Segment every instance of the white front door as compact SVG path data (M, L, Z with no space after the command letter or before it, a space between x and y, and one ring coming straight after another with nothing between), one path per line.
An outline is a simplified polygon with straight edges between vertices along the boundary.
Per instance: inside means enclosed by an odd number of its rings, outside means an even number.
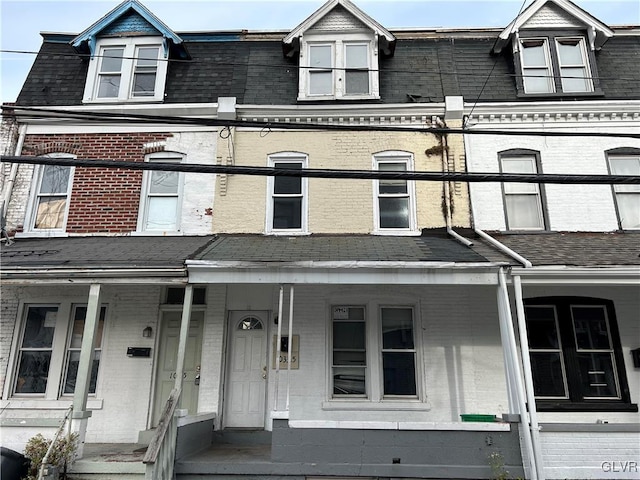
M157 425L169 395L175 384L177 355L182 311L164 311L162 315L156 383L153 414L153 426ZM191 316L186 347L180 408L187 409L189 414L197 414L202 338L204 311L192 311Z
M267 336L267 312L261 311L230 311L229 316L229 334L226 385L225 390L224 427L263 428L265 421L265 406L267 367L266 342Z

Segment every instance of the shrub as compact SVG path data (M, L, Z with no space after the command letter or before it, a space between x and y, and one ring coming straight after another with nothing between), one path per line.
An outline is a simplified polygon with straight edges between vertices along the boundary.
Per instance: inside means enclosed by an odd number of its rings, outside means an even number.
M69 436L65 435L58 438L54 444L48 459L48 464L58 467L62 471L66 465L70 463L74 460L77 447L77 441L78 435L74 433ZM42 434L38 434L29 439L25 447L25 455L31 462L27 478L27 480L33 480L37 479L40 467L48 449L53 441L45 438Z

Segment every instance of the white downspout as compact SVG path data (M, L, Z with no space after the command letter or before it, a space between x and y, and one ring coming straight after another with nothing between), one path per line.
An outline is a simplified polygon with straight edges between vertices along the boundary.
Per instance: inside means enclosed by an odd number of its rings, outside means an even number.
M14 184L17 177L19 163L13 163L11 169L9 178L5 187L2 202L2 208L1 212L2 218L6 220L6 215L11 197ZM18 139L15 150L15 156L19 156L21 155L27 129L27 124L21 125Z
M273 410L278 412L279 379L280 367L279 356L279 352L282 335L282 323L283 319L282 315L283 311L283 306L284 286L280 284L279 291L278 322L277 333L277 337L274 355L275 359L275 376L274 395L274 399Z
M518 374L514 370L512 362L512 354L505 322L508 317L505 308L505 303L504 292L500 282L497 289L497 300L500 329L500 333L503 355L503 359L505 367L505 373L507 384L507 390L509 413L516 413L521 414L518 401L517 393L515 390L515 381L514 377Z
M500 268L499 275L499 285L502 292L503 306L505 315L500 318L501 322L501 329L504 328L508 341L508 347L512 369L515 373L514 377L516 390L516 395L520 412L524 441L528 459L530 463L530 474L532 480L544 480L544 477L539 476L538 458L534 445L534 441L530 427L530 416L528 413L525 398L524 388L520 374L520 367L518 361L516 339L512 321L512 316L509 299L504 270Z
M290 381L292 358L292 353L293 337L292 333L293 321L294 295L294 287L292 284L290 287L289 302L289 313L288 336L288 341L287 364L287 382L286 405L286 411L289 411L290 399Z
M516 305L516 310L519 333L522 360L526 395L529 408L529 412L534 451L538 473L538 479L544 480L544 466L539 432L540 428L538 423L532 372L531 368L529 347L525 321L525 316L522 291L521 279L519 275L512 273Z

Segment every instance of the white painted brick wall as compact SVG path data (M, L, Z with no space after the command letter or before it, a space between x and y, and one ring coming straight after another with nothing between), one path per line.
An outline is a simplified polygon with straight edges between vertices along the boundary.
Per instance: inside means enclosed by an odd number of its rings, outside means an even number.
M620 138L576 137L551 137L467 135L467 163L469 172L499 172L498 152L510 149L529 149L539 151L542 165L542 173L565 174L608 174L605 150L622 147L640 148L640 140ZM559 231L617 231L618 226L612 189L610 185L555 185L549 184L544 187L550 230ZM476 227L485 230L505 230L505 216L500 183L486 183L471 183L470 192ZM582 125L584 132L632 132L631 126L624 130L606 122L595 122L586 126ZM492 128L506 129L510 128L543 130L544 124L490 124ZM566 130L577 131L580 125L572 129L566 126ZM488 125L479 125L478 128L484 128Z
M550 480L557 479L632 479L637 480L640 476L640 435L636 432L546 432L542 429L541 434L543 458L546 478Z

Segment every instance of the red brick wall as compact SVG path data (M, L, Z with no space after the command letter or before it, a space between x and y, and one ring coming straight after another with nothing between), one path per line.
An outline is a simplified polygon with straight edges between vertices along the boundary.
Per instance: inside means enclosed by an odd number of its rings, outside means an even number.
M142 182L142 172L124 169L76 167L73 179L72 191L66 230L69 233L126 233L136 230ZM27 135L23 149L23 155L44 155L50 153L68 153L76 155L78 159L101 159L134 162L143 162L145 155L143 145L149 142L164 140L171 134L163 133L129 133L125 134L75 134L53 135Z

